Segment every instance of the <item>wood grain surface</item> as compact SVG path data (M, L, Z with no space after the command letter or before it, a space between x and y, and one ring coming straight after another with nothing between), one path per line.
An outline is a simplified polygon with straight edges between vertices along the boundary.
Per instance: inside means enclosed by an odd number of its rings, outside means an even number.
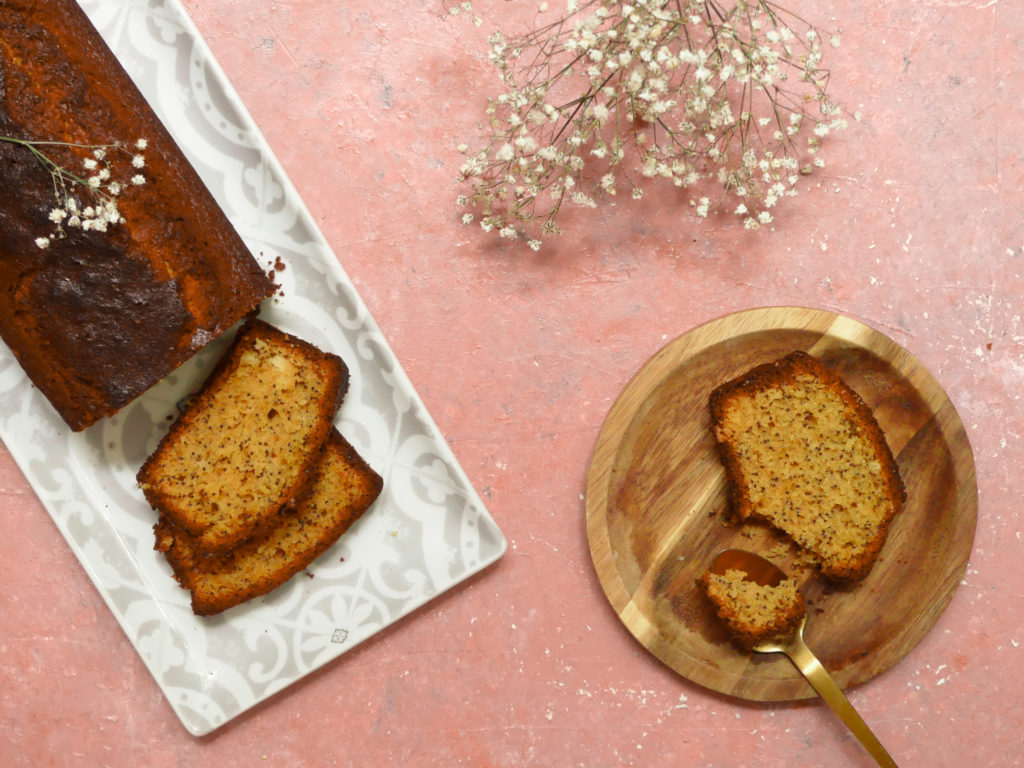
M668 343L644 365L617 399L600 430L588 475L586 497L587 531L594 564L608 600L630 632L652 653L684 677L716 691L751 700L780 701L808 698L816 695L789 661L780 654L749 654L733 644L695 582L720 550L736 546L767 556L798 579L809 607L805 641L843 688L871 679L903 658L931 630L961 580L973 544L978 498L971 448L957 412L935 379L912 355L883 334L850 318L820 310L780 307L745 311L709 322ZM756 365L779 358L796 349L818 356L850 385L872 409L897 460L909 496L870 575L856 585L842 586L825 581L786 537L758 523L729 524L724 473L710 430L708 398L713 388Z

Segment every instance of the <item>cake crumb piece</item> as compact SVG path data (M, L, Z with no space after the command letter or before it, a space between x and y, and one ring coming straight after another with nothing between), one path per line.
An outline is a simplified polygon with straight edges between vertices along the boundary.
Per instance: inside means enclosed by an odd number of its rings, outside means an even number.
M737 569L727 569L723 575L705 571L700 580L701 585L715 607L717 613L735 640L745 647L752 648L762 643L783 639L791 634L798 626L806 611L806 605L794 579L789 577L776 586L761 585L748 579L746 573Z

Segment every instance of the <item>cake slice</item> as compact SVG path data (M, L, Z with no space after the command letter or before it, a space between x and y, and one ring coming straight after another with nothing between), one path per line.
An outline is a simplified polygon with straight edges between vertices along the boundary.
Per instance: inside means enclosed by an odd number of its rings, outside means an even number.
M786 578L777 585L762 585L748 579L743 571L729 568L723 575L706 571L698 581L716 609L718 615L736 641L747 648L753 648L763 643L781 640L788 637L797 629L806 611L805 602L793 578Z
M259 320L251 319L240 329L234 343L137 474L138 482L150 504L165 518L193 536L197 547L206 552L223 552L249 538L270 523L283 507L297 505L312 488L313 475L348 383L348 371L341 359Z
M716 389L710 399L713 431L725 466L731 510L736 519L760 518L788 534L797 544L815 556L824 575L842 581L859 580L868 574L886 539L890 522L902 507L906 495L895 460L872 413L858 395L818 359L803 352L795 352L777 361L760 366Z
M369 508L381 491L382 479L337 432L332 430L316 471L312 494L295 509L283 512L278 516L275 527L224 554L205 556L199 552L194 538L163 516L155 526L156 548L164 553L179 583L191 591L193 612L198 615L209 616L276 589L330 548L345 531Z

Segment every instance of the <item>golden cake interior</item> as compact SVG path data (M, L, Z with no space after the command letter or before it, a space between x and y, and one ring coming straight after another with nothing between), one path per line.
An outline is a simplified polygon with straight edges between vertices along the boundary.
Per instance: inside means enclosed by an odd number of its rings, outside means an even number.
M748 579L743 571L736 569L727 569L724 574L706 573L702 579L705 591L732 635L742 644L749 646L786 637L797 627L805 612L805 603L794 579L790 577L783 580L776 586L762 585Z
M888 516L890 506L880 464L869 442L861 439L856 423L848 418L846 406L836 394L811 375L799 375L794 382L768 389L731 403L722 426L742 459L751 504L765 517L791 535L800 544L828 558L841 557L846 550L863 550Z
M238 334L237 341L139 472L139 481L152 506L199 538L207 551L222 551L257 533L282 507L294 504L313 487L308 477L316 465L347 382L347 370L339 358L325 353L260 321L250 320Z
M825 575L842 580L857 580L867 575L887 536L889 522L902 506L905 494L898 470L881 430L867 405L833 372L807 353L794 353L779 361L756 368L746 375L717 389L711 396L713 427L726 469L732 511L740 521L750 516L766 521L790 536L794 542L817 558Z

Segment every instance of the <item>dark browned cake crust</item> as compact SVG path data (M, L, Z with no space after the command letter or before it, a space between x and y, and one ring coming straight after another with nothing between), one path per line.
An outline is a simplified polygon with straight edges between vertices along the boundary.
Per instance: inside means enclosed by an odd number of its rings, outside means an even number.
M194 538L162 516L155 527L156 549L164 553L179 583L191 591L193 612L198 615L210 616L276 589L330 548L337 540L374 503L382 488L382 479L337 431L332 431L317 470L311 495L295 509L286 510L279 515L276 527L221 555L205 556L199 552Z
M870 570L886 540L891 520L902 507L906 495L898 468L883 434L868 406L842 379L812 355L796 351L778 361L762 365L714 390L710 399L713 431L725 466L731 511L739 521L752 516L771 523L816 557L825 576L844 581L861 580Z
M275 290L195 172L74 0L0 0L0 135L29 140L95 145L146 139L144 186L128 188L118 201L125 222L102 232L70 228L43 250L34 241L54 231L48 215L56 203L50 172L24 147L0 141L0 333L29 376L73 430L80 430L120 409L254 309ZM80 170L89 150L48 146L45 151L65 168Z
M248 319L238 333L232 345L137 474L138 482L151 506L192 535L205 553L224 552L273 524L275 516L285 507L297 505L312 490L314 471L332 428L334 417L348 386L348 369L340 358L257 319Z

